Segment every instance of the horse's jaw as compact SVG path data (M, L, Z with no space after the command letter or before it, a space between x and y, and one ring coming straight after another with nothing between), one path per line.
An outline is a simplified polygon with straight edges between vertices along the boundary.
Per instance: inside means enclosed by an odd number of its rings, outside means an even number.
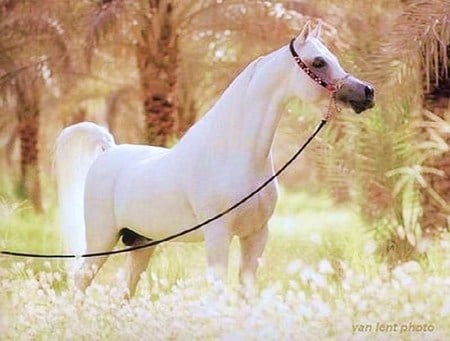
M348 105L352 108L355 113L358 114L362 113L362 112L371 108L374 107L375 103L372 101L370 101L366 100L361 102L355 101L350 100L349 102L348 100Z

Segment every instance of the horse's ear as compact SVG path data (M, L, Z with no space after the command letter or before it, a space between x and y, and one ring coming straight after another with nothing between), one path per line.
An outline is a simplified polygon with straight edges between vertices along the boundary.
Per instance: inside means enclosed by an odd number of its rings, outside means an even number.
M316 26L310 33L311 36L315 38L319 39L321 32L321 30L322 22L319 20L317 25Z
M311 27L310 26L310 21L308 20L305 24L297 39L298 39L299 42L303 42L306 41L307 37L309 36Z

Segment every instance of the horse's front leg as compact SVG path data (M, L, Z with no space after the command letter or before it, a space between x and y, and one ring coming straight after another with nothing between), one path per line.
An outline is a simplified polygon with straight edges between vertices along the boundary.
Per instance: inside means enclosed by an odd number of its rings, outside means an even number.
M268 227L266 223L262 228L245 237L240 238L241 254L241 260L239 276L240 283L243 287L246 293L250 294L254 292L256 288L255 285L256 275L259 259L262 255L268 238Z
M206 247L208 270L208 281L213 283L217 282L225 284L227 279L228 260L229 252L229 246L231 239L231 233L226 223L222 222L217 222L204 227L204 235Z

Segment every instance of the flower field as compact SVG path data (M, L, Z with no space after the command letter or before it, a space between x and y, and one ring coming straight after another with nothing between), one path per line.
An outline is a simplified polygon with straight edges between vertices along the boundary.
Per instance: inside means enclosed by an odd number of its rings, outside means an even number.
M6 257L0 258L1 338L19 340L80 340L136 340L140 339L159 340L213 339L234 340L287 340L308 339L331 340L446 340L450 335L450 238L446 237L429 245L426 258L395 265L388 265L377 255L371 236L360 231L359 220L348 207L334 208L327 199L309 200L305 195L284 193L272 222L272 231L267 249L261 261L258 292L248 296L237 287L238 244L233 242L230 265L230 282L225 286L216 283L208 284L205 279L206 263L202 244L170 244L159 249L147 272L141 280L136 296L129 300L124 299L125 289L121 284L123 258L116 257L109 260L92 286L84 293L77 291L68 277L62 262L37 262L12 260ZM13 225L26 219L17 215L9 215L9 223ZM10 242L15 241L13 231L9 237ZM1 220L5 227L8 220Z

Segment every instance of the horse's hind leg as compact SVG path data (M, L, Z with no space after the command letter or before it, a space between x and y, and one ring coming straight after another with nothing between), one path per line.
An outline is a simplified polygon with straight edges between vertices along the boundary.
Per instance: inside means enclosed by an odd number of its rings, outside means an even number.
M129 297L131 297L135 294L136 288L140 278L141 273L145 271L148 265L150 259L156 247L149 247L132 251L128 253L127 258L126 270L127 272L126 278L129 291ZM123 233L123 239L124 243L128 246L134 246L141 245L150 240L146 238L133 233L132 231L128 230L127 235ZM130 232L135 235L130 236Z
M267 241L268 235L268 229L267 224L264 227L250 235L240 239L241 253L241 260L239 276L240 284L243 285L247 292L255 290L255 285L256 273L258 266L258 261L261 256L263 252Z
M77 288L83 291L90 285L94 277L106 260L108 256L96 256L92 257L84 258L79 269L75 275L75 284ZM119 237L117 233L110 236L103 236L102 239L91 242L88 237L87 243L86 254L92 253L99 252L111 251L117 242Z
M105 262L108 256L97 256L95 257L84 258L79 269L75 275L75 284L77 288L83 291L89 286L97 273ZM89 253L96 252L93 250L104 251L111 251L116 243L118 239L116 237L115 240L108 243L103 244L101 248L87 248L85 253Z

